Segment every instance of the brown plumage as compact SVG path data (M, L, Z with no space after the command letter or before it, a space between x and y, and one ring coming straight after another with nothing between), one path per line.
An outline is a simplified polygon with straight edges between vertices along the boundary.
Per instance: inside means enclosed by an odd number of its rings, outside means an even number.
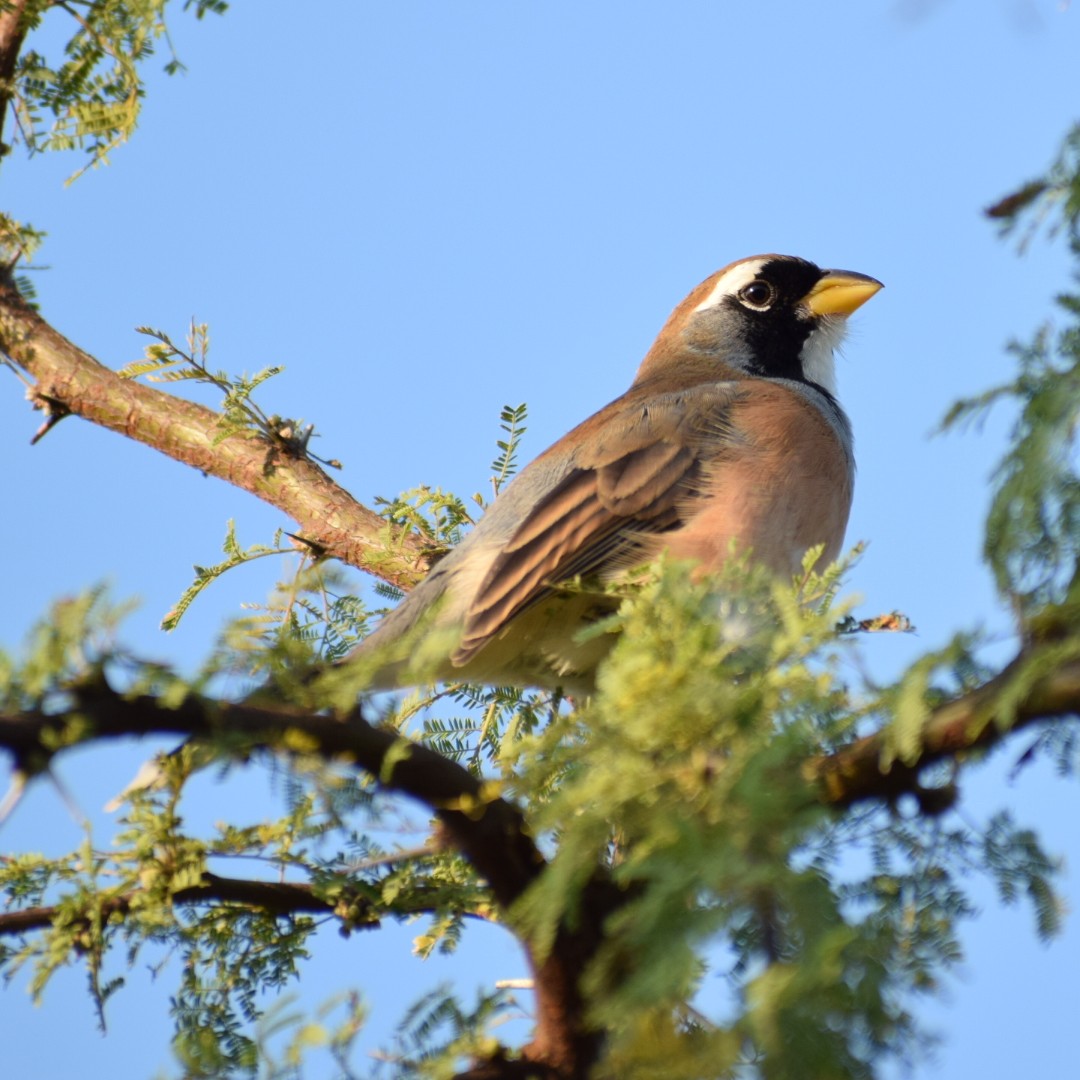
M385 687L436 678L587 689L608 641L575 642L575 634L598 614L596 597L556 587L574 577L609 579L666 549L675 557L693 559L707 569L717 568L733 549L748 552L780 575L795 573L808 548L823 543L825 563L839 555L851 503L854 468L849 422L833 396L832 354L847 316L882 287L871 277L823 270L803 260L780 256L760 256L733 264L704 281L675 310L643 362L631 389L550 447L518 476L469 535L349 658L370 666L372 685Z

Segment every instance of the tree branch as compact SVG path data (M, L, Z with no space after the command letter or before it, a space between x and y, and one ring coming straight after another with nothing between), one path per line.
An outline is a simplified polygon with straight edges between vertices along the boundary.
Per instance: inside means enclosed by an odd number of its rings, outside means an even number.
M94 739L156 732L206 737L225 732L242 736L251 743L291 754L299 745L328 759L348 760L377 779L385 789L409 795L427 805L442 823L448 838L486 880L498 905L512 916L512 907L546 866L519 809L486 791L482 780L432 750L364 721L358 709L343 721L284 706L218 703L191 696L173 710L149 696L123 697L100 680L69 688L72 704L63 717L29 711L0 717L0 742L24 768L40 768L60 747L88 736L79 726L88 725ZM882 768L888 733L871 735L832 755L808 762L803 770L823 801L838 806L920 792L919 773L932 762L992 747L1012 732L1037 721L1080 713L1080 661L1068 661L1036 679L1031 676L1040 660L1038 649L1030 647L982 687L934 710L924 727L919 757ZM573 929L564 922L544 959L530 954L538 1005L537 1035L518 1062L494 1058L478 1067L480 1076L541 1075L584 1077L601 1052L601 1035L586 1026L579 981L603 940L604 922L628 898L598 869L574 913Z
M27 30L25 15L28 0L14 0L10 7L0 14L0 146L2 146L3 125L6 119L7 111L14 93L13 79L18 59Z
M310 884L231 878L205 872L200 884L177 890L171 897L172 904L179 906L229 904L258 909L272 915L283 916L297 914L335 915L341 922L343 931L375 929L380 926L381 911L356 890L332 899L321 898ZM0 936L17 935L48 928L60 910L57 905L45 905L0 913ZM422 892L409 894L415 901L403 905L401 896L395 897L393 911L394 916L432 914L439 910L433 899L425 897ZM106 916L127 916L137 895L133 892L107 898L95 910ZM490 922L487 916L476 911L462 910L463 916Z
M919 776L926 767L938 761L993 747L1012 732L1042 720L1063 717L1080 713L1080 661L1067 662L1036 681L1014 700L1011 692L1033 660L1033 652L1022 652L998 674L979 688L934 710L924 727L918 757L912 761L895 761L885 770L882 764L888 733L875 733L834 754L813 759L804 766L804 776L818 787L822 801L842 807L870 799L893 799L903 794L922 792Z
M486 793L481 781L461 766L395 732L368 724L357 710L344 720L285 707L208 701L191 695L177 708L166 708L150 695L125 697L101 681L71 687L72 706L63 717L34 711L0 717L0 746L10 751L20 765L33 771L52 756L57 745L66 745L65 728L70 724L87 724L95 739L158 733L205 737L224 733L245 738L253 745L294 752L297 744L326 758L351 761L377 779L386 790L404 793L422 802L437 815L456 845L488 881L498 902L508 908L535 878L545 862L526 832L520 811L507 802Z
M490 795L483 782L459 765L393 731L372 726L356 710L344 720L288 708L214 702L190 696L177 709L165 708L152 696L120 696L101 680L71 687L72 706L63 717L32 711L0 716L0 746L12 753L18 765L33 771L42 767L61 746L69 745L87 724L95 739L155 733L208 737L220 732L243 736L252 744L293 754L298 745L325 758L350 761L377 779L385 789L409 795L429 807L442 824L449 839L485 880L502 910L508 913L547 865L529 834L522 812L509 802ZM601 1035L587 1026L579 981L603 941L604 921L626 898L599 869L583 892L572 928L562 924L547 955L539 959L525 944L533 974L537 1003L537 1024L534 1042L522 1052L526 1059L558 1071L563 1078L584 1077L600 1053Z
M236 904L256 908L274 915L286 915L302 913L336 914L336 904L317 896L310 885L226 878L205 872L201 884L178 890L172 895L173 904L194 905L218 903ZM22 934L50 926L59 909L54 906L39 906L0 914L0 935ZM112 915L126 916L131 909L134 893L107 898L98 909L106 918ZM347 925L351 928L375 928L380 924L370 905L356 897L363 910L361 919L356 919L351 912Z
M288 514L299 524L299 536L313 548L407 590L424 577L429 566L428 552L415 536L405 532L396 538L396 554L386 555L386 537L390 527L383 518L354 499L310 459L285 452L256 431L240 433L219 442L218 415L207 408L119 376L60 335L28 305L8 277L0 278L0 349L36 381L30 399L52 416L71 413L158 450L170 457L249 492Z

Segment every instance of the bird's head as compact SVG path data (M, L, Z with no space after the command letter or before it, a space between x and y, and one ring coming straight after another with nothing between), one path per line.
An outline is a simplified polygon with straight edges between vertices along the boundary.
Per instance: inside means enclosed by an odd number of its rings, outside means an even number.
M847 317L883 287L876 279L850 271L824 270L809 261L790 256L762 255L741 260L715 273L695 289L674 311L639 371L637 381L693 364L704 371L714 364L717 378L755 377L789 379L814 384L833 396L836 384L833 354L843 337Z

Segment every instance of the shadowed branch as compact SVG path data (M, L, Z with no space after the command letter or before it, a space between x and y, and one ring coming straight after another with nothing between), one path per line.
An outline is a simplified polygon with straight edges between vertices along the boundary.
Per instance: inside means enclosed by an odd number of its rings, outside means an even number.
M492 796L482 781L459 765L393 731L372 726L356 710L343 720L296 710L214 702L190 696L178 708L167 708L151 696L125 697L98 680L68 688L73 701L66 718L32 711L0 717L0 746L11 752L20 768L39 769L54 755L56 745L66 745L64 731L69 723L88 727L93 739L160 733L206 737L223 732L245 737L251 744L291 753L301 744L304 752L353 763L378 780L385 789L409 795L429 807L442 824L448 839L486 881L500 907L507 913L547 865L529 834L522 812L505 800ZM600 1035L587 1026L579 981L603 940L603 922L626 898L599 869L584 890L574 926L562 925L543 959L529 954L538 1006L535 1041L523 1052L528 1059L562 1071L565 1076L579 1076L599 1055Z
M804 766L804 776L818 787L823 801L840 807L872 799L891 799L909 793L921 796L920 776L927 766L971 752L991 748L1013 732L1038 721L1071 716L1080 712L1080 662L1066 663L1037 681L1015 699L1009 693L1031 660L1031 655L1022 652L995 677L977 689L935 709L921 732L919 756L911 761L893 761L886 770L881 764L888 744L883 733L872 734L833 754L813 759Z

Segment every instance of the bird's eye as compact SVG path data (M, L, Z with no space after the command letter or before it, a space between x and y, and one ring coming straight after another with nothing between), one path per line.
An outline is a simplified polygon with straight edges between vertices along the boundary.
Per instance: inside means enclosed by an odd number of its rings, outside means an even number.
M767 281L755 280L742 288L738 294L738 298L744 303L754 308L763 309L767 307L773 302L775 294L773 288Z

